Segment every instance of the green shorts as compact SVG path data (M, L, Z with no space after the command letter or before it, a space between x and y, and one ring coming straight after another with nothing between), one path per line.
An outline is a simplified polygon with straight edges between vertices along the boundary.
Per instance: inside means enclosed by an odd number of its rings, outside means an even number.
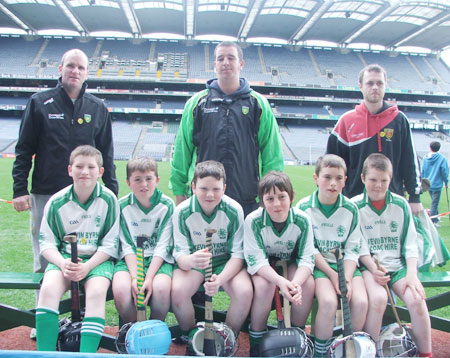
M314 279L323 278L328 278L328 276L322 271L317 268L314 268L314 270L313 275ZM358 277L363 276L357 266L354 272L353 277ZM337 272L337 264L329 263L329 265L333 270Z
M398 271L388 273L391 279L388 283L389 287L391 287L394 283L403 278L406 277L407 270L408 269L404 268ZM367 267L365 265L361 264L360 270L361 272L368 271Z
M388 274L391 278L391 279L388 283L389 287L392 287L393 283L394 284L401 279L406 277L407 271L407 267L403 268L398 271L393 272L389 272Z
M93 268L84 279L80 281L80 285L84 285L86 281L93 277L104 277L108 279L108 280L112 280L113 273L114 269L113 268L113 264L111 260L107 260ZM60 270L60 268L52 263L49 263L45 271L46 272L50 271L51 270ZM64 254L63 257L67 258L70 256ZM88 261L88 259L83 259L82 262L84 262Z
M173 266L173 265L166 262L164 262L158 270L156 274L165 274L172 278ZM114 274L120 271L124 271L129 272L125 259L122 259L117 262L114 267ZM144 272L147 273L149 267L152 260L152 257L147 257L145 258L144 259Z

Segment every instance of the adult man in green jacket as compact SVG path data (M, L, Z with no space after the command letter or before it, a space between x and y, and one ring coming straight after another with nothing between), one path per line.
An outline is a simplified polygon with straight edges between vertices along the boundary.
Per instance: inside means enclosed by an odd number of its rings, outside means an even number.
M278 126L268 101L260 94L251 89L246 79L239 77L244 64L242 49L237 44L230 42L222 42L216 46L214 53L215 58L214 67L218 77L207 82L206 89L194 95L186 104L176 139L174 153L171 163L171 175L170 180L177 204L183 201L189 193L189 185L195 163L207 160L217 160L225 166L227 179L226 194L240 203L246 215L257 208L257 186L260 176L271 170L284 171L281 141Z

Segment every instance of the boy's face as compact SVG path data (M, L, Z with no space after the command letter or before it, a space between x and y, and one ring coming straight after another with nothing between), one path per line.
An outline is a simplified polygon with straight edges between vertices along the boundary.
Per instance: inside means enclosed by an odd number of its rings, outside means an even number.
M142 171L134 171L127 180L127 184L133 192L138 201L143 205L147 207L149 206L151 197L152 197L160 179L155 173L154 171L140 172Z
M382 200L386 197L386 193L389 187L391 177L389 172L381 171L374 168L369 168L365 176L361 175L362 180L365 185L365 188L368 196L371 201L377 201Z
M226 186L223 182L223 179L217 180L215 177L209 176L197 179L196 183L192 182L192 189L193 193L197 196L198 201L203 211L207 215L211 215L214 211L217 205L220 203L225 191Z
M335 203L338 197L345 185L346 177L345 173L343 168L323 167L320 171L318 177L314 172L314 179L319 191L319 199L322 204L327 205L331 205Z
M75 157L72 164L68 166L68 170L69 174L73 179L74 184L76 188L89 190L93 190L95 186L97 181L102 175L104 171L103 167L99 168L96 158L93 156L86 156L80 155Z
M286 191L281 191L275 186L274 188L267 192L263 196L263 203L264 207L267 211L272 221L280 223L286 221L288 216L291 205L291 201L289 195Z

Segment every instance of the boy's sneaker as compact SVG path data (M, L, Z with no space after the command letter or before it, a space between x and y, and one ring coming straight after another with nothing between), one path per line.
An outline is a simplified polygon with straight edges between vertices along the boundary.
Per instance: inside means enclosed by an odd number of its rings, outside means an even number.
M36 328L32 328L30 332L30 339L35 340L36 340Z

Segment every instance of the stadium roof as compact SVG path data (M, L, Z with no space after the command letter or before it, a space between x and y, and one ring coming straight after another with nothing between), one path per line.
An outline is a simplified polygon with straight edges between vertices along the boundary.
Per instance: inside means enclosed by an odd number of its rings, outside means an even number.
M450 48L450 1L398 0L389 1L381 0L358 1L353 0L167 0L0 0L0 33L16 32L20 34L39 35L51 34L99 37L106 32L115 32L117 37L148 38L162 37L194 40L224 36L240 41L267 42L304 45L314 41L323 41L345 47L363 43L393 49L406 46L420 47L434 52Z

